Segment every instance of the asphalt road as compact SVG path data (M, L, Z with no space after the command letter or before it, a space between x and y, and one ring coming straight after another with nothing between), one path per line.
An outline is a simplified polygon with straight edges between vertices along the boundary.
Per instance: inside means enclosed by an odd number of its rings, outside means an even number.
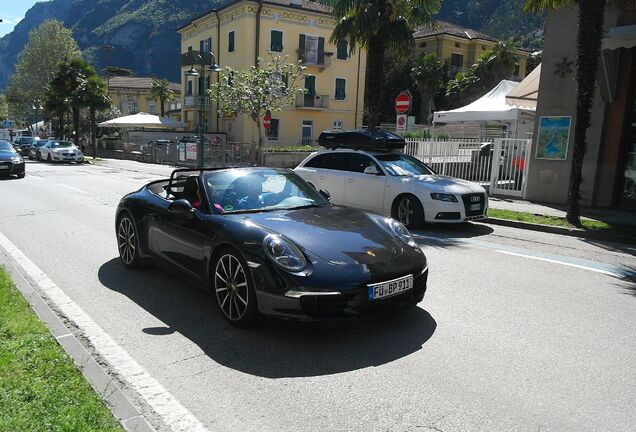
M120 197L154 178L165 176L171 168L120 161L105 161L93 167L28 163L25 180L0 180L0 232L5 235L210 431L518 431L541 430L568 431L636 431L636 282L625 272L636 269L636 248L481 224L432 228L416 233L431 263L428 293L419 307L402 315L338 325L302 325L268 320L252 330L236 330L225 323L217 311L210 295L156 268L128 272L118 261L114 229L114 209ZM161 417L140 406L158 429L165 429ZM8 258L0 252L0 262Z

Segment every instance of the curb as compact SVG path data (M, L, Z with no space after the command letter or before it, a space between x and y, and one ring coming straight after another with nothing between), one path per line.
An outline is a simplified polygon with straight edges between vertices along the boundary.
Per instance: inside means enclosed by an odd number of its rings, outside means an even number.
M632 245L636 245L636 238L623 236L618 236L601 232L584 230L584 229L560 227L556 226L544 225L512 220L488 217L487 219L480 220L479 222L493 225L504 226L515 228L547 233L562 235L587 239L601 240Z
M98 361L84 346L75 334L49 306L26 276L20 270L13 260L0 248L0 264L4 264L6 270L12 278L14 285L26 300L38 317L47 327L55 339L65 352L72 358L75 365L96 393L104 402L115 418L127 432L156 432L156 430L145 417L122 391L120 387L102 367Z

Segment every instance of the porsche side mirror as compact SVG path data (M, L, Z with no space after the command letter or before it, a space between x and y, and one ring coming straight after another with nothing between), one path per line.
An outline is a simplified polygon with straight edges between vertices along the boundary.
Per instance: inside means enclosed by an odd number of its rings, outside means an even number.
M169 212L182 216L189 218L191 218L194 216L193 212L193 208L189 201L185 199L177 199L169 204L168 208Z
M327 201L330 201L331 196L329 192L323 189L322 189L320 190L319 191L320 195L324 197Z

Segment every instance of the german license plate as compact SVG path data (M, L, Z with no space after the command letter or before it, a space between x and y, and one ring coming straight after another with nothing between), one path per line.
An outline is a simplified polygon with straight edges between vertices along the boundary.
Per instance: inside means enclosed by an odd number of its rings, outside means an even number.
M481 210L481 205L479 204L473 204L471 205L470 206L470 212L477 211Z
M9 168L9 166L5 165L0 165L0 170L8 170Z
M413 275L410 275L389 281L375 284L368 285L368 298L370 301L390 297L402 293L413 288Z

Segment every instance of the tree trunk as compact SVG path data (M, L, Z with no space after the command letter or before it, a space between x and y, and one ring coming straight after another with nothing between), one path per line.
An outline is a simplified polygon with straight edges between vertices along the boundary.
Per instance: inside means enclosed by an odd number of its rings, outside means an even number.
M165 115L165 103L162 99L160 102L161 113L161 117L164 117Z
M58 112L58 128L56 132L56 137L58 138L62 138L64 134L64 125L65 127L64 120L64 113L65 112L62 111Z
M256 14L256 23L255 30L256 34L255 39L255 49L254 66L258 68L258 61L260 50L260 39L261 15L263 7L263 0L258 0L258 6Z
M73 139L75 146L79 148L79 133L80 115L80 111L79 107L74 107L73 106L72 111L74 134Z
M368 95L366 103L368 114L368 125L370 129L375 129L380 126L381 122L384 81L384 57L386 45L383 35L378 35L370 37L368 49L366 84L368 91L364 92Z
M586 134L591 122L591 110L596 84L596 79L601 51L601 42L606 0L587 0L579 2L577 53L578 58L577 77L578 88L577 93L577 106L574 145L567 203L567 221L576 226L580 226L580 188L582 181L582 167L586 151Z

